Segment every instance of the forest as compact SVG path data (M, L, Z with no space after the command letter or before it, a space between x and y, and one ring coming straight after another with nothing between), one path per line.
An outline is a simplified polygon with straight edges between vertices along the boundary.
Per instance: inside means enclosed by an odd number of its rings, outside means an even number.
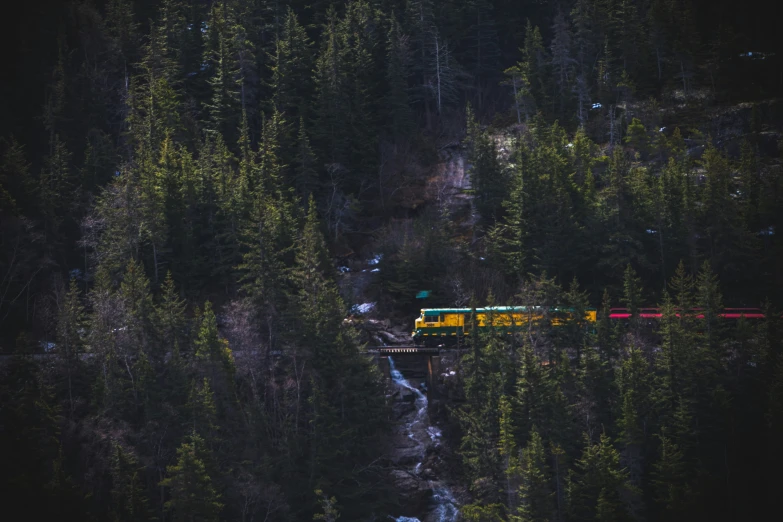
M441 475L454 491L459 520L478 522L755 520L775 512L783 465L783 57L775 20L763 2L687 0L43 0L19 5L2 34L7 52L0 92L0 488L5 509L33 520L188 521L398 520L453 521L427 513L408 513L394 480L389 435L400 423L390 380L368 355L371 325L410 329L420 308L530 305L599 310L595 325L578 313L561 326L547 316L511 338L490 330L469 340L438 383L439 402L429 415L443 430ZM764 319L724 319L723 307L759 308ZM612 307L628 308L628 321L610 321ZM640 317L645 307L660 308L659 321Z

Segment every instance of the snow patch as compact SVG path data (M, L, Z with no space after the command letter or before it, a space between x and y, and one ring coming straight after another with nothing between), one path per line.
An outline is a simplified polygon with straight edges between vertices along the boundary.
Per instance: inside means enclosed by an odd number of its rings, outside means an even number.
M382 259L383 255L382 254L378 254L371 259L368 262L369 265L378 265Z
M370 312L375 309L376 303L374 302L359 304L352 306L351 313L356 314L366 314Z

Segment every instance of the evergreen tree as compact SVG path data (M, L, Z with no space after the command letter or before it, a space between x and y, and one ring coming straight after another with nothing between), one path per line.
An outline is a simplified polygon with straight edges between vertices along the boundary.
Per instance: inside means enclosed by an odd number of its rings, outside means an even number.
M324 46L316 62L314 77L316 85L316 135L321 153L320 157L330 163L338 163L346 166L348 152L347 123L343 116L349 109L348 93L346 91L344 73L338 31L338 21L336 11L331 8L327 14L327 21L323 31L322 41Z
M547 59L542 37L538 26L533 27L529 19L526 24L524 46L521 51L523 60L519 65L524 83L527 87L529 93L526 105L530 107L530 113L534 114L546 107L547 95L547 72L546 67Z
M198 435L192 434L177 450L177 463L167 467L168 476L159 484L169 489L170 498L165 504L166 511L172 514L174 520L181 521L201 521L206 522L219 520L220 513L223 508L221 501L221 496L216 490L211 478L207 472L204 460L204 442Z
M239 126L239 118L241 107L241 93L243 85L238 65L235 32L237 28L234 9L232 3L225 1L213 3L209 13L204 55L204 60L210 93L209 100L206 104L208 118L205 123L209 131L219 134L230 142Z
M550 50L552 65L552 72L555 84L557 88L557 96L552 98L559 101L559 110L556 112L562 119L565 115L565 111L572 89L574 60L572 53L571 31L565 15L562 11L558 11L554 19L552 30L554 35L552 41Z
M312 45L294 10L289 6L285 17L280 36L276 41L274 56L270 66L272 73L272 100L274 107L288 122L296 122L310 116L307 112L311 102L312 91L311 80L311 73L313 66L310 49Z
M505 395L500 397L499 408L500 417L499 426L499 453L503 460L503 471L506 478L506 506L509 511L515 509L517 503L516 499L520 469L518 450L515 438L515 428L513 422L513 408L512 401Z
M196 358L204 361L209 361L221 365L229 378L229 383L233 379L234 373L234 360L233 355L226 340L220 338L217 326L217 320L210 301L205 302L200 326L195 344L195 354Z
M759 207L761 183L756 149L748 140L744 140L741 146L740 169L742 212L749 230L754 231L759 228Z
M170 271L168 271L162 286L160 303L154 309L155 329L159 346L169 349L174 353L180 353L184 349L185 329L185 313L186 303L178 296Z
M486 130L476 135L471 147L472 153L470 159L471 164L469 173L473 190L477 196L476 207L484 223L491 224L501 218L501 203L506 192L505 176L499 162L497 148L493 139Z
M412 131L414 127L413 115L410 105L410 98L408 90L408 79L410 75L410 56L409 39L407 35L403 34L401 26L396 20L392 18L387 39L387 62L386 79L388 86L385 105L389 114L388 127L391 136L398 139L407 137Z
M628 489L628 472L620 467L618 453L607 436L602 434L598 443L593 443L587 440L582 457L575 462L575 467L570 473L568 487L568 503L570 516L578 520L623 520L629 518L622 500L623 491Z
M521 474L519 494L520 504L516 515L511 520L522 522L543 522L551 519L554 510L553 493L551 489L552 480L546 461L546 457L542 439L534 427L530 433L528 445L522 452L521 465L520 463Z
M478 110L482 112L484 105L485 92L488 84L497 73L500 55L499 38L495 20L493 2L486 0L473 0L465 4L465 16L472 20L464 37L468 51L464 61L473 77L476 93L476 101Z
M597 331L597 338L598 346L601 357L604 361L611 360L617 356L618 349L617 344L617 333L611 321L611 302L608 290L604 290L601 309L598 314Z
M638 335L641 320L639 316L639 307L641 303L641 293L642 289L641 282L630 264L628 264L624 273L623 294L623 302L626 306L630 315L631 324Z
M331 277L331 271L314 201L311 196L307 215L297 246L295 263L290 276L295 293L290 304L289 317L295 318L298 328L290 335L308 357L311 368L308 403L310 423L308 436L309 452L308 458L309 480L314 485L316 481L333 482L353 473L346 468L345 455L369 455L375 453L371 446L381 426L382 399L376 374L371 371L369 362L358 356L355 339L351 331L344 326L345 306ZM363 486L360 478L354 489L347 486L354 494Z
M660 438L659 460L653 464L653 482L656 492L656 498L667 518L673 520L682 520L685 515L689 498L690 489L686 481L684 455L673 441L662 431Z
M127 334L132 337L135 351L148 351L150 347L149 343L151 334L153 311L152 297L149 290L149 281L146 276L143 266L130 258L120 288L120 294L123 301L125 314L124 318L127 329Z
M67 388L71 415L73 415L75 406L74 401L74 381L80 373L81 360L84 344L84 335L85 318L84 307L80 301L81 297L76 281L72 279L62 307L59 314L57 326L57 336L58 346L66 374Z
M115 442L112 449L111 470L112 487L111 492L112 501L110 519L114 522L133 522L153 519L143 481L143 474L144 468L140 465L136 456L123 448L120 444Z
M45 162L40 178L40 186L38 192L38 199L40 212L44 219L45 232L51 236L51 240L56 244L62 241L61 230L64 221L70 214L76 193L77 187L69 165L71 156L65 144L61 139L59 134L55 134L50 145L51 151Z
M291 163L293 171L293 177L299 198L302 200L307 196L314 193L319 187L319 179L317 167L317 160L314 152L311 146L303 118L300 118L298 129L296 154Z

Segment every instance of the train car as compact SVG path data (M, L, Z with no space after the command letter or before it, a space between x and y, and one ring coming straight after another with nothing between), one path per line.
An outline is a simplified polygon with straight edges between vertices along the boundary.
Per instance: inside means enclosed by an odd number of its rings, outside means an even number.
M742 318L751 319L763 319L765 316L760 308L724 308L720 316L725 319L738 319ZM662 311L658 308L639 308L639 317L642 319L660 319L662 316ZM631 316L630 311L626 308L610 308L610 319L615 320L628 320ZM704 319L703 310L700 308L693 308L687 315L695 319ZM680 317L680 311L676 309L676 316Z
M473 311L469 308L444 308L442 309L421 309L421 315L416 319L412 336L415 344L424 346L455 345L461 343L465 336L469 336L471 332L471 315ZM512 307L500 306L496 307L480 308L475 309L475 327L479 330L494 328L502 335L511 335L520 330L527 328L530 322L539 322L547 316L553 326L561 326L573 317L573 309L557 307L523 306ZM587 309L585 319L588 323L596 323L596 309Z
M556 327L561 326L573 319L574 312L573 308L530 306L499 306L487 308L475 308L475 326L479 331L494 327L498 333L505 336L510 336L519 331L526 329L531 322L536 323L546 318ZM472 311L470 308L433 308L421 310L421 315L416 319L412 336L415 344L421 346L451 346L460 344L471 334L472 328L470 323ZM765 316L760 308L724 308L719 317L730 320L747 319L763 319ZM652 328L663 315L660 308L639 308L639 317ZM611 308L609 318L614 322L627 323L631 316L628 308ZM597 318L597 310L591 308L586 310L585 321L589 324L595 325ZM687 315L695 319L703 319L704 315L702 309L694 308Z

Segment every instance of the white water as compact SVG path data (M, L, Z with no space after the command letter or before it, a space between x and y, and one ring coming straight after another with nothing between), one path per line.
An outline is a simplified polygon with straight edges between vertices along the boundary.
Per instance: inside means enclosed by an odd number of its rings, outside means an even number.
M407 436L422 446L422 458L427 444L432 444L436 447L440 442L441 432L436 426L428 426L422 431L421 425L426 422L428 402L426 396L419 390L411 385L396 368L393 358L388 358L392 380L397 384L413 392L416 397L415 401L416 413L414 417L406 426ZM433 493L432 500L435 506L428 519L439 522L455 522L458 518L459 512L455 498L448 487L439 483L431 483ZM405 517L391 518L398 522L422 522L417 518ZM423 463L419 462L413 468L413 474L418 474ZM416 436L422 432L428 436L429 440L420 440Z

